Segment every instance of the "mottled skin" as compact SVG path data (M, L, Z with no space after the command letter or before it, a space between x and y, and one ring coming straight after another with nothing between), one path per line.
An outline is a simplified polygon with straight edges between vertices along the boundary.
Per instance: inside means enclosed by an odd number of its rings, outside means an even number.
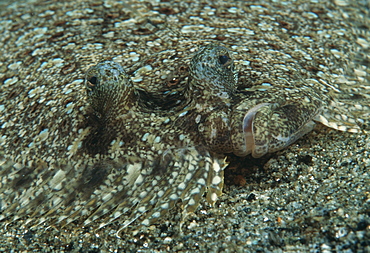
M322 109L322 104L317 93L304 87L293 92L283 92L278 88L271 89L269 95L264 91L243 92L237 89L237 73L235 69L231 52L227 48L210 45L201 49L192 60L190 68L189 86L185 98L193 101L198 120L198 130L205 138L206 145L214 152L223 153L233 153L239 156L245 156L251 153L256 157L283 149L308 132L314 127L312 120Z
M184 193L172 193L175 188L171 182L171 190L167 190L165 196L160 196L155 208L151 208L144 202L142 207L138 205L135 210L148 211L153 216L147 215L151 219L159 217L160 210L165 211L172 207L178 198L183 200L184 214L194 211L204 190L208 188L208 199L210 203L214 203L221 191L223 182L222 165L217 161L227 149L225 143L215 142L211 127L228 114L230 106L230 99L235 89L236 76L230 52L224 47L211 45L201 49L193 58L190 65L189 82L184 93L187 99L183 99L185 107L178 106L169 111L153 111L148 105L145 99L139 97L144 94L134 89L128 77L120 66L111 62L105 62L89 69L86 75L86 82L88 99L95 113L104 139L107 131L109 136L115 135L112 130L118 134L121 141L135 134L135 128L126 124L139 125L144 128L148 124L148 130L144 131L152 135L158 131L157 136L158 140L153 142L151 149L154 153L158 153L159 159L155 155L149 159L149 170L155 171L159 170L174 171L175 182L181 183L180 189ZM186 148L197 151L203 158L195 158L196 154L186 154L181 148L186 145L179 140L187 139ZM136 192L152 191L148 185L144 183L141 189L134 190L127 195L133 195L131 199L135 202ZM172 148L166 148L162 145L155 145L156 142L166 143L180 149L184 154L173 154ZM183 169L169 169L168 163L177 161ZM136 142L137 149L145 150L148 143L143 143ZM170 182L171 175L166 176L161 175L163 182ZM192 164L194 168L184 166L182 159ZM124 201L119 205L123 207L129 202ZM162 126L167 124L169 134ZM206 155L208 150L212 153L212 157ZM223 132L222 126L218 126L218 131ZM144 182L150 182L150 178L144 178ZM141 122L131 123L134 118ZM164 162L160 160L168 160L164 165L159 166ZM123 149L121 153L126 155L127 151ZM181 177L182 170L186 178ZM139 215L134 210L132 215ZM208 106L213 103L216 107ZM146 152L151 153L147 147ZM145 170L141 169L145 175ZM149 196L144 198L149 200Z
M228 49L224 47L215 45L209 45L200 49L191 60L189 70L189 77L183 99L184 106L177 107L183 110L181 112L182 117L177 122L177 124L183 125L191 131L195 131L199 133L205 145L212 151L218 153L226 153L231 152L231 147L229 142L230 136L228 136L229 130L229 119L231 104L231 100L236 88L237 79L233 59Z
M87 118L87 126L83 131L83 137L78 143L70 162L66 164L58 164L58 168L45 172L52 179L44 185L30 179L44 176L38 171L29 172L27 168L11 172L13 175L8 187L1 188L3 210L10 212L16 217L31 215L30 224L48 219L50 223L69 223L78 218L87 224L108 213L106 220L99 225L100 227L128 212L123 227L140 217L142 223L146 225L163 215L181 198L184 215L195 210L204 192L207 191L207 200L213 205L221 191L223 183L223 166L222 155L218 156L212 155L198 140L197 134L184 131L173 124L180 116L172 113L149 111L141 101L128 76L120 65L107 60L87 70L85 81L88 101L92 109ZM75 163L83 155L86 161L82 164ZM22 178L26 173L29 179L26 183ZM11 206L10 199L17 200ZM28 191L23 187L30 187L32 191ZM10 173L7 169L2 173ZM135 127L140 125L140 131ZM65 176L75 174L70 178ZM53 215L57 210L58 216Z
M3 209L10 211L17 217L31 215L30 223L35 218L50 219L52 223L70 223L79 217L86 225L106 214L105 220L99 224L99 228L122 216L124 228L137 219L147 225L164 215L181 198L184 215L195 210L202 195L206 190L209 203L213 204L221 192L223 181L223 166L222 158L224 153L233 153L239 156L251 155L258 157L284 148L311 130L315 124L311 121L324 110L318 93L306 88L289 92L282 92L274 86L267 95L265 90L245 91L238 89L237 76L231 52L223 46L211 45L201 48L190 61L188 82L177 95L181 102L169 101L168 104L177 105L169 111L160 106L156 109L150 109L151 105L159 102L162 91L144 91L134 86L125 71L119 64L109 61L102 62L87 71L85 81L88 102L92 109L88 114L84 134L75 147L69 163L60 165L47 173L51 179L47 184L29 181L30 192L18 187L27 168L15 172L9 189L2 187L2 193L8 196L2 197ZM157 95L158 100L148 104L146 99ZM84 164L75 163L82 156L86 157ZM8 204L10 199L17 200L13 205ZM36 177L37 171L26 174ZM57 209L59 218L52 216ZM167 95L161 99L172 100ZM65 177L71 173L76 175L72 177ZM140 132L135 128L140 125Z
M287 147L299 138L313 129L314 125L313 118L320 113L322 106L321 100L309 94L305 94L302 90L302 93L295 95L291 94L288 98L281 95L281 97L266 98L263 100L257 99L253 96L246 96L247 98L234 106L232 116L232 131L230 135L234 146L233 152L237 155L243 156L251 153L253 157L257 158L269 153L277 151ZM308 103L305 96L310 99ZM275 93L276 97L279 93Z
M202 144L195 142L198 138L192 132L188 134L175 126L174 122L179 116L170 112L154 112L145 107L139 97L139 93L135 90L128 76L119 64L107 61L89 69L86 75L86 83L88 99L97 117L99 128L103 136L109 131L109 136L117 136L113 139L125 142L119 149L119 158L123 165L136 157L137 160L133 167L126 167L127 181L131 181L128 185L122 184L123 190L128 192L124 195L118 194L108 205L118 205L117 212L122 213L121 209L128 210L127 206L133 203L138 203L134 210L131 210L131 217L139 217L142 213L149 212L145 216L152 220L159 217L174 205L178 199L182 200L182 206L185 214L195 210L204 191L208 189L207 198L213 205L221 191L223 180L222 176L223 164L219 162L218 157L211 157ZM101 214L100 210L108 209L105 203L93 216L99 217ZM140 126L143 136L137 136L137 129L133 126ZM171 188L165 188L166 184L171 184ZM145 220L143 224L148 224L149 220ZM132 142L126 143L127 138ZM129 185L136 181L134 186Z
M164 95L162 99L169 103L166 94L177 93L176 99L181 99L181 103L171 102L177 106L170 109L181 111L183 125L194 131L198 131L207 147L212 151L218 153L233 153L239 156L245 156L249 154L256 158L285 148L313 129L316 121L338 130L356 132L360 131L360 121L356 121L356 116L348 112L344 116L336 117L339 109L335 106L336 98L325 94L322 90L311 84L309 80L302 80L297 73L293 73L296 79L290 88L285 82L283 87L277 83L264 83L260 86L256 85L246 89L237 80L237 71L234 66L233 54L224 47L211 44L200 49L191 61L189 69L189 78L187 84L182 86L185 91L179 92L179 88L174 88L175 92L170 88L159 84L159 88L146 92L154 96ZM162 100L159 104L163 104Z
M256 156L282 148L308 130L312 116L320 107L314 100L318 95L322 103L321 122L340 130L360 131L357 123L369 116L368 30L364 24L361 32L353 30L352 15L344 17L345 11L328 1L319 4L294 1L285 6L275 1L253 4L243 2L221 2L217 8L207 2L179 3L170 15L162 9L167 2L151 2L155 11L139 14L135 6L128 9L119 2L112 6L73 1L53 3L53 7L41 5L31 8L27 5L20 8L6 9L0 28L3 33L1 40L1 103L1 180L0 191L2 212L1 217L8 221L19 218L21 224L34 224L47 220L62 224L74 221L88 222L102 216L97 225L104 224L121 215L129 222L147 210L155 212L141 218L153 219L175 203L162 194L161 189L167 193L177 192L176 197L192 196L196 204L202 190L183 174L189 171L201 186L204 178L211 179L202 168L215 168L214 154L207 154L208 150L229 151L241 155L251 152ZM159 91L169 92L170 103L162 105L159 101L164 97L156 92L154 101L149 99L138 108L135 100L123 99L126 116L141 116L122 123L119 117L111 117L109 110L93 112L84 95L81 78L88 66L112 57L126 67L134 66L128 52L137 53L140 64L154 66L145 73L142 81L138 81L141 71L130 70L138 87L139 99L144 100L143 94L160 84L166 83L165 87L160 86ZM190 60L189 53L209 40L221 42L233 50L239 72L238 88L232 103L215 103L211 100L201 101L182 90L181 84L187 84L187 64ZM157 168L147 164L162 156L150 151L174 150L172 144L190 146L173 151L169 156L181 162L159 167L164 169L163 179L157 184L150 172ZM160 122L166 124L167 117L157 110L173 108L183 118L166 130ZM284 105L293 100L291 109L298 118L286 125ZM275 144L280 133L290 140ZM222 107L208 114L207 108L218 105ZM190 102L201 107L189 109L184 107ZM200 125L186 125L187 120L199 121ZM155 193L163 202L163 206L155 203ZM180 133L185 137L184 142L172 139L178 137ZM146 2L137 2L137 6L146 9ZM123 76L123 86L131 86ZM154 143L157 136L161 136L161 143ZM155 111L148 109L153 104L158 106ZM189 135L192 129L200 137ZM175 61L179 54L183 64ZM192 201L189 212L196 207ZM236 131L231 136L227 134L229 130ZM225 127L220 131L218 121ZM179 133L171 133L175 129L181 129ZM168 29L161 24L166 20ZM236 139L228 145L230 137ZM143 181L138 173L145 174ZM111 124L117 119L121 124ZM128 212L127 220L122 212ZM208 85L201 82L191 84ZM146 182L141 186L134 183ZM146 132L154 133L145 137Z
M237 79L232 56L230 51L224 47L213 45L209 45L202 48L195 54L190 63L188 83L178 95L184 94L181 101L177 107L171 108L171 112L161 111L174 121L172 127L179 127L191 137L195 133L196 143L202 142L205 147L213 153L233 153L239 156L251 154L256 157L283 149L313 129L314 125L313 120L320 120L323 110L331 111L320 98L324 95L315 88L308 88L304 85L299 89L282 92L280 87L271 87L265 84L270 94L266 94L266 89L257 89L251 92L241 90L237 90ZM146 95L160 96L161 92L156 91ZM148 104L142 102L141 110L145 111ZM347 124L355 129L359 127L352 123ZM167 96L163 98L169 100Z

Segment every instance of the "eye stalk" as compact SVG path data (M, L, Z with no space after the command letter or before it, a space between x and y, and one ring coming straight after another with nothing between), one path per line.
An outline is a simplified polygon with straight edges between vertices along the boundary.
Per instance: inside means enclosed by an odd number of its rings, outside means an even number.
M192 59L189 68L189 74L191 81L190 85L192 90L205 90L207 94L198 95L211 100L220 99L229 104L229 99L236 88L237 82L237 78L234 67L234 61L232 57L232 53L225 47L214 44L210 44L199 49Z
M110 120L114 120L116 116L128 108L131 108L135 106L137 100L135 90L129 77L121 66L117 63L110 61L103 61L92 67L86 72L85 79L85 84L87 95L87 100L95 112L105 123L109 124Z

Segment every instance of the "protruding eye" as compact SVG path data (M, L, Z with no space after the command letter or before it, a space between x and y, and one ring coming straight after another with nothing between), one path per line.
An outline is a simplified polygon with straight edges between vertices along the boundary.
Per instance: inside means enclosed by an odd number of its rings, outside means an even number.
M178 83L180 79L175 77L174 77L170 79L167 84L169 88L170 87L173 86L177 84L178 84Z
M89 82L93 85L97 85L98 81L98 80L96 76L92 76L89 80L88 78L88 82Z
M222 55L220 56L219 57L219 62L223 65L227 63L230 59L228 55Z

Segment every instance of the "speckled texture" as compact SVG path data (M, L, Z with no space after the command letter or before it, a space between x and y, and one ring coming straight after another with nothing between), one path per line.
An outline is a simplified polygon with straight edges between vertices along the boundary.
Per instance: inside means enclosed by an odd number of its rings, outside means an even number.
M339 84L341 89L349 91L338 94L339 100L347 100L343 107L332 105L339 110L352 110L351 101L366 105L366 88L369 84L369 71L366 67L369 61L369 19L367 2L360 2L358 6L350 6L348 2L338 0L331 3L285 3L264 2L237 6L225 3L216 5L200 4L147 2L131 5L109 2L90 5L77 2L65 3L52 3L48 6L8 8L0 15L13 22L1 22L2 36L0 75L6 98L16 102L12 114L5 114L1 119L18 131L21 138L1 142L7 153L25 151L18 159L37 155L44 159L58 148L49 143L42 144L42 153L28 146L35 132L43 142L45 135L39 124L58 118L53 124L62 125L74 122L75 118L55 117L76 110L84 110L85 99L81 92L83 73L91 66L102 60L111 58L125 66L131 66L137 84L179 83L173 73L181 73L182 60L188 61L186 54L193 52L207 41L217 41L228 46L235 54L236 61L241 70L239 79L247 88L273 80L284 85L284 77L293 69L306 79L315 79L327 85ZM369 137L365 134L348 134L319 127L284 151L258 159L248 157L243 160L231 158L234 170L225 170L229 175L225 192L214 208L203 206L185 222L180 234L177 223L182 219L175 210L157 226L152 226L147 232L115 238L115 232L121 225L111 224L100 230L92 231L90 227L69 226L62 228L41 225L32 231L17 229L17 222L2 228L3 248L40 249L74 251L112 251L118 248L152 250L207 250L227 249L231 251L254 250L348 250L369 251ZM32 117L40 113L46 117L40 122L32 123ZM279 58L273 65L274 56L290 54L292 59ZM59 101L58 94L67 94L68 100ZM289 66L277 72L276 64ZM135 62L145 67L136 72ZM360 91L364 97L348 96ZM61 159L69 154L61 152L57 158ZM26 128L28 122L39 129ZM22 37L24 30L33 31ZM20 119L9 115L25 115ZM153 74L160 77L162 81L153 78ZM238 180L241 186L232 186ZM23 132L16 126L24 126ZM22 81L22 85L11 85ZM4 89L10 86L17 89ZM47 103L50 107L41 106Z

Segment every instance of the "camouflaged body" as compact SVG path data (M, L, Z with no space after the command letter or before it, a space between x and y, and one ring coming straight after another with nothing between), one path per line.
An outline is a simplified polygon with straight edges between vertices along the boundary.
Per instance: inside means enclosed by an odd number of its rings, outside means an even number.
M100 223L99 228L126 214L123 228L140 217L141 223L147 225L163 215L181 198L184 215L195 210L204 192L207 191L207 199L212 205L222 191L224 163L221 156L212 155L199 141L198 137L190 132L180 130L174 123L178 116L169 113L150 110L140 101L138 93L124 70L119 64L109 61L105 61L89 69L85 79L88 101L92 109L86 116L86 127L80 130L84 134L70 146L70 162L58 163L44 171L32 170L26 165L19 168L10 167L1 171L11 180L7 187L1 187L2 196L8 196L2 199L2 208L13 213L16 218L25 211L32 213L30 223L38 223L50 218L49 223L67 224L77 219L82 219L86 225L106 214L106 220ZM78 156L83 156L87 159L81 164L74 162ZM51 177L47 183L40 183L36 178ZM63 214L53 219L54 212ZM172 187L166 189L168 182Z
M320 3L293 2L283 6L279 3L223 3L222 7L215 9L206 2L196 2L184 7L181 3L151 3L153 11L149 11L144 3L133 3L130 7L123 3L99 4L75 1L36 6L22 5L3 10L1 22L0 108L1 174L0 188L1 218L8 222L18 220L26 227L45 221L51 224L66 224L73 221L97 227L103 226L115 219L121 219L124 226L139 217L144 224L163 216L180 198L183 202L184 213L194 210L204 191L208 190L208 201L213 204L222 187L223 153L234 153L241 156L251 153L256 157L285 147L312 128L312 119L336 129L357 132L368 124L369 112L369 34L368 29L353 29L353 23L362 20L360 16L346 17L341 9L353 7L338 6L328 1ZM198 49L211 42L225 45L230 51L238 77L235 88L224 90L222 101L210 99L215 93L207 85L213 83L198 81L193 72L191 60ZM122 73L118 79L131 98L113 101L120 104L110 116L105 115L106 110L97 112L86 94L84 76L87 69L106 59L119 63L125 68L132 81L133 91L127 76ZM204 93L199 85L204 85Z

